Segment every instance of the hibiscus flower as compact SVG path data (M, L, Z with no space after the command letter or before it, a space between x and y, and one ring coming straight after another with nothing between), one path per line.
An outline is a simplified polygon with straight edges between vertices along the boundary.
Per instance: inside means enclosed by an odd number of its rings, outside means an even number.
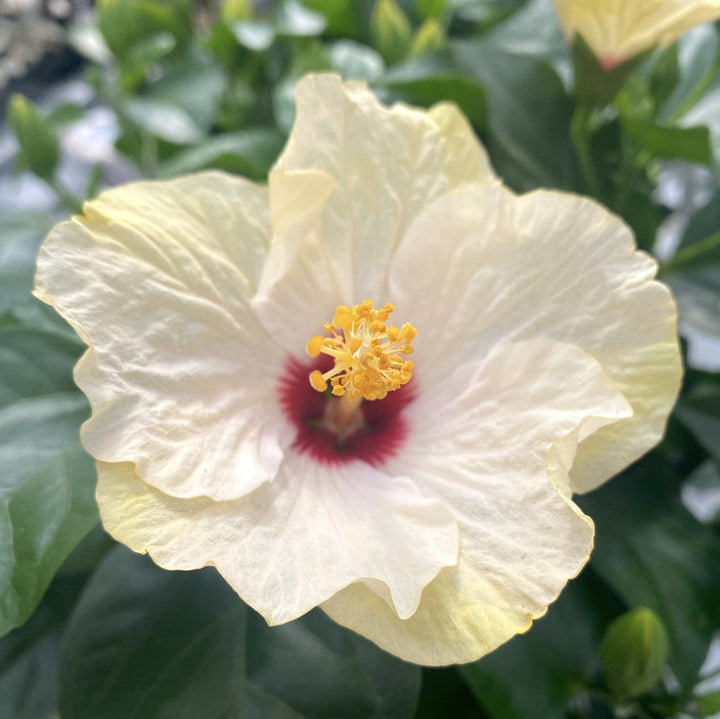
M103 524L115 538L170 570L214 565L243 599L273 624L288 622L319 605L333 618L407 660L432 665L472 661L530 626L585 563L593 545L593 524L572 501L572 493L594 489L654 445L660 437L680 380L675 307L667 288L653 280L657 264L638 251L624 223L593 201L550 190L516 196L499 182L467 122L453 105L439 104L426 112L400 105L384 108L364 85L313 74L296 85L296 125L266 187L215 171L164 181L138 182L106 191L85 205L83 215L55 227L39 251L35 294L65 316L88 346L74 373L93 410L81 439L98 464L97 498Z
M561 23L567 36L571 38L577 33L581 35L599 59L603 67L608 70L638 54L657 45L668 45L696 25L720 18L720 0L554 0Z

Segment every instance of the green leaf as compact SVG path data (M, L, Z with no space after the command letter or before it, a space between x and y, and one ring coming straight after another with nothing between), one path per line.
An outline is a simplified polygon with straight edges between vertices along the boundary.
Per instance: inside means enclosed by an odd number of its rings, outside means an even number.
M711 460L707 460L689 475L682 489L683 502L698 519L705 523L720 523L720 466Z
M309 9L296 0L285 0L279 5L275 19L276 34L283 36L296 37L312 37L320 35L325 28L326 22L325 18L322 14Z
M126 116L140 129L154 136L172 143L180 145L196 143L204 139L204 132L187 111L171 102L144 97L133 96L125 99L122 108Z
M266 21L254 20L249 20L245 21L232 21L229 26L231 31L238 43L249 50L256 52L262 52L268 49L272 44L275 38L275 31L272 25Z
M50 227L54 218L46 212L28 210L8 211L0 212L0 328L35 328L54 332L70 338L76 337L73 330L52 310L34 298L31 294L37 249L44 235Z
M526 634L517 636L478 662L460 667L460 671L477 700L492 719L567 719L570 703L590 686L599 669L598 652L604 626L616 609L615 601L602 584L592 573L586 571L564 589L558 600L551 605L546 616L538 620Z
M0 642L0 716L9 719L57 719L57 682L60 642L65 624L84 582L85 577L63 577L55 580L32 617L23 627L16 629Z
M678 305L681 325L689 325L710 335L720 336L720 252L720 232L717 232L717 221L720 217L720 204L717 193L708 205L699 212L690 222L680 247L674 256L661 265L661 278L670 285ZM708 231L715 233L708 236L703 233Z
M693 434L697 440L720 467L720 403L720 386L716 383L707 382L696 385L691 391L682 397L676 409L676 415L681 421Z
M95 472L93 463L78 443L78 427L88 414L87 402L81 394L67 392L19 400L0 408L0 462L5 469L0 482L0 636L24 622L35 608L60 565L82 538L97 523L97 511L94 498Z
M531 0L511 15L504 21L494 26L487 34L484 39L498 49L514 54L531 56L537 59L544 59L552 62L555 67L564 69L567 74L570 67L570 51L561 30L553 4L547 0Z
M339 40L327 46L327 54L333 68L345 79L363 79L369 82L373 82L381 76L385 66L381 55L372 48L350 40Z
M465 719L486 719L486 714L482 714L478 705L456 667L446 667L434 668L424 667L422 674L422 683L417 712L412 719L437 719L448 716L448 709L452 707L453 715Z
M512 53L478 41L455 41L452 45L456 58L471 76L485 88L488 100L488 146L495 168L508 184L521 191L541 186L548 187L573 188L577 186L577 176L572 145L569 138L572 105L557 74L546 62L529 57Z
M720 191L716 190L705 205L700 209L691 217L683 235L679 248L679 252L685 248L695 244L706 240L717 233L720 226Z
M80 342L46 332L14 327L5 328L0 325L0 408L30 397L37 397L48 394L76 391L71 372L81 352Z
M108 47L115 56L124 62L137 44L156 34L165 32L169 33L180 43L187 41L191 34L189 3L184 0L172 0L162 3L158 3L151 0L98 0L96 7L96 15L99 29Z
M448 8L464 21L472 23L481 23L485 25L491 25L516 12L525 4L526 0L447 0Z
M603 671L609 688L617 699L633 698L644 694L660 682L667 659L669 650L667 633L662 621L653 611L640 606L615 619L608 628L600 648Z
M522 191L540 186L570 188L577 187L577 174L572 146L569 138L571 103L564 90L560 79L546 62L510 52L489 42L479 41L455 40L442 50L392 68L382 79L382 83L403 99L425 105L442 100L450 100L457 103L476 128L487 130L487 144L494 166L502 178L515 189Z
M261 128L251 128L235 132L212 137L200 144L177 153L162 165L159 173L161 177L170 177L203 169L212 168L221 169L238 174L244 175L257 180L264 179L282 148L284 136L276 130Z
M653 122L634 118L622 117L622 125L625 131L637 142L639 147L650 153L654 157L683 159L691 162L703 164L710 164L712 156L709 131L707 127L664 127Z
M678 42L678 67L680 76L672 93L660 109L657 116L660 123L676 121L689 111L708 89L717 74L720 45L717 29L709 24L705 24L684 35Z
M358 36L358 27L360 23L360 9L354 0L304 0L304 6L320 14L324 17L326 25L325 30L329 35L354 38Z
M68 626L61 664L60 708L63 719L144 719L251 718L263 719L316 718L399 719L412 717L419 688L420 669L401 662L360 637L337 626L317 610L299 621L269 629L261 618L244 605L213 568L192 572L165 572L145 558L119 546L109 553L90 581Z
M435 18L440 18L444 11L445 10L446 0L416 0L416 6L418 14L422 19Z
M680 502L678 478L665 462L656 455L650 455L622 475L592 493L578 498L577 503L596 523L596 545L590 561L591 566L629 606L645 606L656 612L667 628L671 644L670 665L685 692L691 692L707 653L713 629L720 625L720 576L716 570L720 563L720 539L709 527L699 524Z
M112 58L112 54L106 43L104 38L97 25L94 17L82 19L72 24L68 31L67 37L69 42L78 53L92 62L99 65L104 65L109 64Z
M17 139L20 147L21 160L34 174L48 181L53 178L59 157L58 141L51 130L49 123L43 118L35 105L23 95L15 94L10 98L7 114L7 120Z
M486 94L482 85L468 73L467 69L459 62L452 48L448 47L439 51L399 65L389 70L377 83L393 91L399 98L418 105L428 106L441 101L450 101L456 103L476 128L484 128L487 124Z
M709 719L716 719L720 712L720 690L716 690L705 694L700 695L697 699L699 714L700 717L706 717Z
M226 87L226 79L222 71L203 54L198 52L182 62L173 63L166 66L163 77L152 85L148 92L144 95L144 99L173 108L186 114L195 128L201 131L203 135L209 130L215 117L220 98ZM157 136L172 141L169 137L158 134Z

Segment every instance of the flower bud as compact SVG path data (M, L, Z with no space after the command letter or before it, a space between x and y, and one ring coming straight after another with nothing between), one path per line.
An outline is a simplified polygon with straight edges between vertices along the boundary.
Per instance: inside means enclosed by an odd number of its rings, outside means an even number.
M663 621L651 610L646 608L637 608L624 614L611 623L603 639L600 651L603 670L609 690L618 700L636 697L646 692L659 682L669 653L669 641Z

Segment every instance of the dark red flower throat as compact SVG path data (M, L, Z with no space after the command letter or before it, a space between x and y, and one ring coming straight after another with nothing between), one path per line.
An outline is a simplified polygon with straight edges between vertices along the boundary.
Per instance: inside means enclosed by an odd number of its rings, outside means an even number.
M370 401L356 400L352 402L332 395L330 391L318 392L311 385L307 377L313 370L328 371L334 364L330 357L322 355L308 362L289 359L279 385L279 399L284 412L297 431L293 446L299 451L306 453L324 464L338 464L360 459L376 467L396 454L407 436L408 424L401 411L414 397L412 382L388 394L382 399Z

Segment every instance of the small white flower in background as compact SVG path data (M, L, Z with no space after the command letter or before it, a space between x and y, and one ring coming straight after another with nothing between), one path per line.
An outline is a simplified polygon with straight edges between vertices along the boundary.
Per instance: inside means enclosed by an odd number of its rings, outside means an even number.
M89 346L76 369L76 380L91 402L92 416L81 431L85 448L97 459L99 505L104 526L115 538L172 570L214 565L241 597L273 624L290 621L319 605L333 618L408 661L434 665L474 660L531 625L589 558L594 526L570 499L573 492L593 490L659 441L681 376L673 299L655 280L656 263L636 249L625 224L594 202L561 192L540 191L517 197L496 179L470 127L454 106L442 103L425 112L403 106L382 107L364 85L316 74L296 85L297 120L287 146L270 175L268 188L216 172L113 188L85 205L84 214L54 228L39 252L36 295L62 313Z
M581 35L607 70L652 47L668 45L697 25L720 18L720 0L554 0L561 23L567 36L571 39L576 33Z

